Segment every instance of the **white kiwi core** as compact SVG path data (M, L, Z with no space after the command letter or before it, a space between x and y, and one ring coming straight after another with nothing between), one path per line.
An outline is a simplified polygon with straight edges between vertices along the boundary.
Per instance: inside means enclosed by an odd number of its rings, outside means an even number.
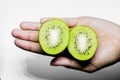
M60 36L61 38L60 33L60 29L56 28L51 30L50 29L49 36L49 45L50 47L54 47L54 46L58 45L58 44L60 40Z
M87 47L87 37L84 35L79 35L78 38L78 44L77 47L79 51L80 49L82 53L83 52L87 49L86 45ZM82 45L81 46L81 44L82 44Z

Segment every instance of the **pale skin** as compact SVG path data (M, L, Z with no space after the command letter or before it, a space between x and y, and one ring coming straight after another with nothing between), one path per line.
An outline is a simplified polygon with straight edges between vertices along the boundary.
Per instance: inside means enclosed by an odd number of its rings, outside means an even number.
M93 72L102 68L108 66L112 64L120 61L120 25L114 23L106 20L92 17L80 17L76 18L60 18L63 20L67 23L70 28L73 28L74 26L81 25L86 25L92 28L96 33L98 37L98 47L96 52L93 58L90 60L88 65L87 66L83 66L79 61L77 61L74 59L69 58L65 56L58 56L54 58L51 62L51 65L58 66L64 66L68 68L80 70L88 72ZM16 46L17 46L25 50L41 54L46 54L42 49L39 44L38 39L38 32L40 28L41 27L39 26L47 20L52 18L43 18L39 21L41 22L23 22L20 24L20 28L22 29L15 29L12 31L12 35L16 38L14 42Z

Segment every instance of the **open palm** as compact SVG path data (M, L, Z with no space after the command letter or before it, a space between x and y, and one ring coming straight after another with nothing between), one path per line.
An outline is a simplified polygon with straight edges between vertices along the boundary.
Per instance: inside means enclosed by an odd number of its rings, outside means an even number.
M120 26L111 22L101 19L90 17L81 17L77 18L60 18L62 19L68 24L70 28L71 28L78 25L86 25L90 27L96 31L98 38L98 47L96 52L93 58L88 62L86 63L88 63L85 67L81 61L77 61L73 59L69 58L65 56L59 56L54 58L51 62L52 65L59 66L63 66L76 69L85 71L90 72L92 72L109 65L114 63L118 61L120 58ZM12 35L16 38L15 43L17 46L23 49L30 51L44 54L44 53L39 44L38 39L38 31L40 27L40 24L51 18L42 18L41 21L41 23L33 22L22 22L20 26L22 30L16 29L15 28L12 32Z

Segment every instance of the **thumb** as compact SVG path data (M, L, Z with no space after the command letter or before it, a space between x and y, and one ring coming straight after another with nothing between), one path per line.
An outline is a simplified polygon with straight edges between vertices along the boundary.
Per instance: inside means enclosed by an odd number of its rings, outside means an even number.
M56 66L66 66L64 67L75 69L84 71L88 72L92 72L92 71L96 70L96 67L92 66L94 65L88 64L86 65L81 62L79 62L75 60L70 59L66 57L58 57L54 58L51 62L51 65Z
M68 18L64 18L60 17L59 19L60 19L64 21L68 24L69 27L73 27L79 25L87 25L89 23L90 19L90 17L82 17ZM40 19L40 23L43 23L47 20L49 20L56 17L45 17L47 18L42 18Z

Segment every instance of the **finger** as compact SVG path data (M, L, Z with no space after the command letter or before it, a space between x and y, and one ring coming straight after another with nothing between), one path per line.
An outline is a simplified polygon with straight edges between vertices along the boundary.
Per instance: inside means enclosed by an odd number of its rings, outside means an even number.
M76 26L78 19L79 18L58 18L66 22L70 28L71 27ZM49 17L47 18L43 18L39 21L42 23L43 23L47 20L53 19L51 18L53 17Z
M58 18L61 19L67 23L69 27L73 27L79 25L89 25L92 18L90 17L89 17L85 16L87 17L83 17L69 18ZM54 17L46 17L48 18L43 18L39 21L42 23L43 23L47 20L49 20L53 18Z
M90 64L86 65L88 66L83 66L82 62L81 64L78 62L74 60L70 59L66 57L58 57L56 58L51 61L51 65L58 66L65 66L70 68L77 69L89 72L91 72L97 69L96 68L96 67Z
M39 53L43 53L43 51L40 46L39 43L32 42L19 39L16 39L14 42L16 46L17 46L28 51L36 52Z
M38 42L38 31L25 31L17 29L15 29L12 31L12 35L16 38L17 38L30 41Z
M25 30L29 30L38 31L40 27L41 24L38 22L21 22L20 27L21 29Z

